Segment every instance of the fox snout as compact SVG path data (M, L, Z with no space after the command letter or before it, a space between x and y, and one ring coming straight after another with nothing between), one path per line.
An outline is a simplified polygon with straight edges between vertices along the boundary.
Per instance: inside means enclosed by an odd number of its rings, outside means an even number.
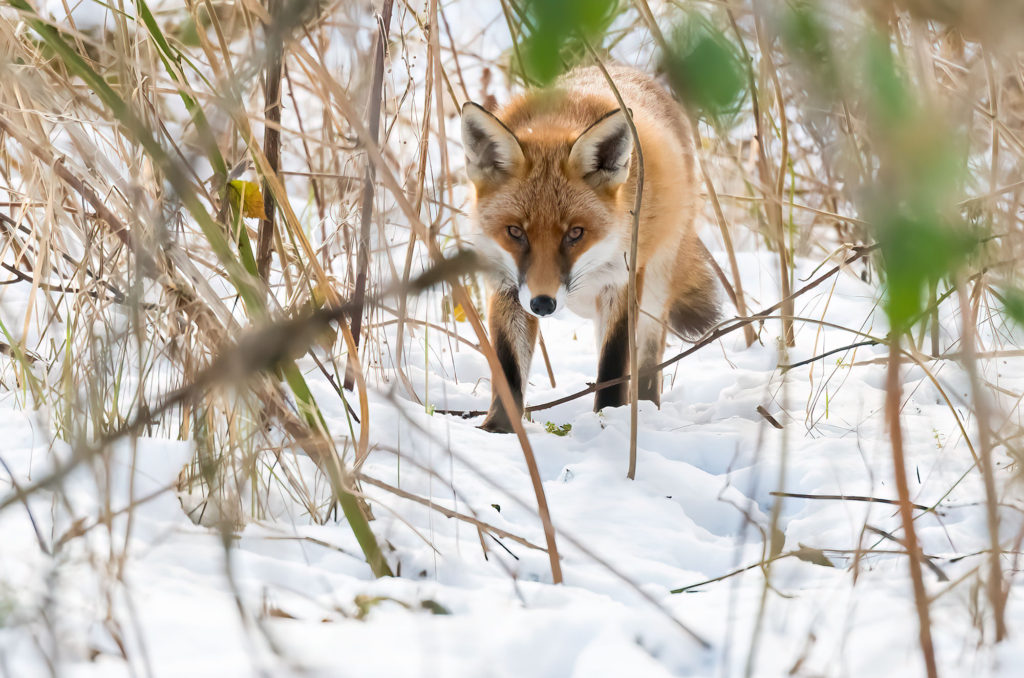
M557 304L555 299L546 295L539 295L532 298L530 302L530 309L539 316L546 316L551 314L555 311Z
M549 317L557 311L561 311L566 305L566 293L564 285L558 284L554 290L545 290L535 295L528 282L524 282L519 286L518 299L521 306L529 313L537 317Z

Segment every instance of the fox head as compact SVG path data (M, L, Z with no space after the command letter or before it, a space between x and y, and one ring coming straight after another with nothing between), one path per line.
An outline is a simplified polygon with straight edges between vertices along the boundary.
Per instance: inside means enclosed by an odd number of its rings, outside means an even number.
M503 287L515 289L521 306L535 316L547 316L569 304L575 298L589 298L616 279L625 279L630 217L623 188L629 176L634 141L624 114L617 108L596 119L582 133L557 122L537 121L514 132L501 121L476 103L466 103L462 110L462 133L468 175L476 190L475 216L479 229L476 246L494 265Z

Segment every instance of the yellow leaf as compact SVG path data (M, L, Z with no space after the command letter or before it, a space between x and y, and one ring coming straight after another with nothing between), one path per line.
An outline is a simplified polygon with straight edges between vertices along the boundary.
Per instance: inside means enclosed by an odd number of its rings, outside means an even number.
M240 180L234 180L230 182L232 205L241 213L243 217L250 218L266 219L264 204L259 185L255 182Z
M456 304L453 310L453 314L456 321L460 322L464 322L466 319L466 314L464 309L461 304Z

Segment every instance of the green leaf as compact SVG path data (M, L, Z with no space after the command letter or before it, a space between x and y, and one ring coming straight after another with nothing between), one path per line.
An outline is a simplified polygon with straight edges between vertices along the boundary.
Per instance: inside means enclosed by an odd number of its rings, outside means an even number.
M175 36L180 43L188 47L201 47L201 42L199 36L199 31L193 18L190 15L175 27Z
M544 424L546 432L562 437L567 436L571 431L572 425L568 423L562 425L558 425L552 422L548 421Z
M976 245L977 240L969 234L963 226L943 223L936 214L912 214L905 211L895 210L875 220L887 283L885 309L894 330L903 331L907 329L908 323L922 312L925 287L931 281L947 276L962 264Z
M823 550L810 547L800 544L799 549L792 553L797 558L802 561L826 567L834 567L834 565L824 554Z
M525 17L523 28L526 35L522 41L523 64L528 76L543 85L548 84L567 68L573 66L585 53L581 38L596 44L615 18L619 3L615 0L528 0L524 3Z
M877 122L893 127L908 119L912 112L913 100L903 70L896 65L888 39L876 34L870 34L863 44L865 85L867 91L870 110Z
M668 76L671 87L686 105L700 115L708 118L717 124L725 117L737 113L746 91L744 69L738 51L723 33L706 19L696 14L690 14L687 19L678 25L672 35L667 52L662 55L663 66Z
M450 610L441 604L431 599L426 599L421 601L421 607L429 611L435 615L449 615L451 614Z
M783 44L800 68L809 78L813 86L810 93L814 96L830 99L834 98L838 92L840 80L828 30L817 6L810 3L802 3L789 7L784 12L780 20L780 37Z
M872 224L882 253L882 267L886 282L885 309L894 332L905 332L923 310L922 300L927 287L952 274L965 263L979 242L978 234L960 216L962 211L957 204L965 178L966 138L917 100L905 67L894 53L887 37L871 33L862 43L863 56L861 77L868 123L878 165L873 181L863 192L865 213Z
M1020 326L1024 328L1024 291L1013 288L1009 288L1004 291L1004 308L1007 314Z

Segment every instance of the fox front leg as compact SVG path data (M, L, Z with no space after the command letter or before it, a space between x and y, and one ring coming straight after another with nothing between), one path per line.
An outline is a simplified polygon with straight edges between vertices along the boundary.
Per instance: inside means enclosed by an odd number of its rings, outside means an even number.
M492 373L492 393L490 410L480 428L486 431L508 433L513 432L512 417L521 418L523 413L524 392L535 343L538 325L537 319L526 312L519 303L516 288L507 288L496 292L490 297L488 318L491 340L504 376L510 388L515 403L516 411L510 414L500 401L496 385L501 376Z
M626 291L608 289L599 299L598 330L599 357L597 383L630 375L628 306ZM645 308L641 305L641 316L638 320L637 336L640 369L650 369L659 363L665 344L665 331L662 323L657 318L659 300L649 293L644 298L651 310L644 314ZM629 385L627 381L600 389L596 392L594 410L599 411L606 407L616 407L629 403ZM640 376L638 390L639 399L652 401L657 406L660 402L661 371ZM638 271L638 288L643 294L644 271Z
M599 357L597 379L598 383L622 377L629 372L628 334L628 320L625 290L614 290L609 288L598 297L598 333ZM623 382L597 390L595 396L594 412L599 411L604 408L621 406L628 401L628 383Z

